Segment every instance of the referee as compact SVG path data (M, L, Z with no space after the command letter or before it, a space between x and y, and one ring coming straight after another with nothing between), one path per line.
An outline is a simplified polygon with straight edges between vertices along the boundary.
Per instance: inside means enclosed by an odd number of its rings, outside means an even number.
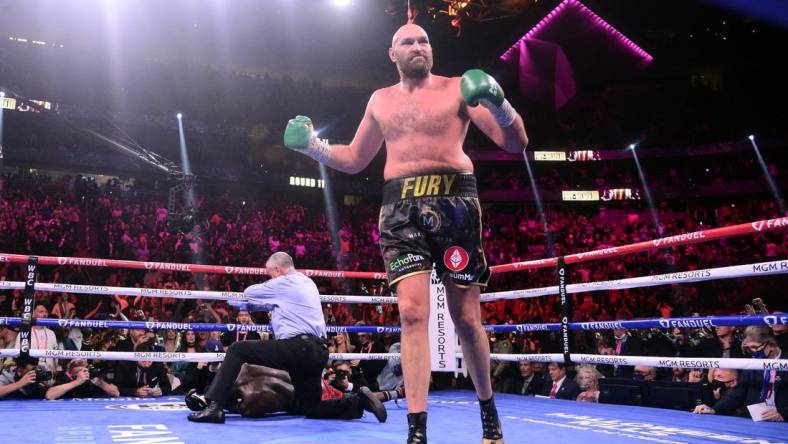
M225 423L224 410L229 404L233 386L244 362L287 371L291 378L295 393L296 412L307 414L316 408L321 401L322 385L322 372L329 356L325 340L326 328L317 287L310 278L295 270L292 258L285 252L276 252L266 261L266 268L271 280L248 287L243 293L248 300L246 310L251 311L271 311L271 323L276 339L268 341L236 341L228 347L225 358L205 395L209 405L201 411L190 414L187 420L195 422ZM244 304L231 301L231 305L239 306Z

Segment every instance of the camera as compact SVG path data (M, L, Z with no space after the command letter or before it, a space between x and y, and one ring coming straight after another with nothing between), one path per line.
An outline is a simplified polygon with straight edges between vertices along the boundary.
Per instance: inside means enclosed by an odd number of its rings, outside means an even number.
M45 368L39 367L35 369L36 383L41 383L46 382L52 379L53 375L52 371L46 370Z
M88 367L89 375L90 379L101 377L105 374L107 369L103 367L98 367L93 365L89 365Z

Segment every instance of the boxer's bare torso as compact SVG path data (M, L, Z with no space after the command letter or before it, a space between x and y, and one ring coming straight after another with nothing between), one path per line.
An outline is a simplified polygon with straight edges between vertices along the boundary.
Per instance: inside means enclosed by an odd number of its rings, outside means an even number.
M473 172L472 160L463 151L463 143L470 120L467 110L460 93L459 78L451 78L431 75L421 87L408 91L399 84L376 91L369 103L368 112L374 124L382 134L386 144L387 158L384 170L384 178L389 179L417 174L422 172L441 171Z

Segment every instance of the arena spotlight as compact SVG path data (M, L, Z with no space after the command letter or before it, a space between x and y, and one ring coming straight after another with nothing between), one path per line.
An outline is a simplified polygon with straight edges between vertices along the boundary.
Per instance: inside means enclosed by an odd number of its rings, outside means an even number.
M785 214L786 211L783 198L774 180L767 164L761 153L758 145L755 140L755 136L751 134L748 138L751 144L757 160L764 176L764 178L779 210L781 215Z
M633 143L628 146L628 149L633 150L637 149L636 148L636 144Z
M176 115L177 119L182 119L182 113L177 113Z

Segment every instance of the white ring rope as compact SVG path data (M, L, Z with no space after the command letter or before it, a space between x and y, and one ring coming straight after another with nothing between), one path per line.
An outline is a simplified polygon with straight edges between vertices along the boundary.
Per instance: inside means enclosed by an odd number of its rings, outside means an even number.
M775 369L779 371L788 370L788 359L715 358L658 357L648 356L627 356L580 354L572 354L573 362L578 364L617 365L631 366L640 365L670 368L674 367L707 369L720 368L747 370L760 370ZM30 349L30 356L35 358L58 359L92 359L114 361L120 360L124 361L183 362L222 362L226 353L132 352L51 350L42 350ZM511 362L565 362L562 354L554 354L490 354L491 360ZM328 358L332 360L380 360L399 359L401 355L397 353L331 353ZM17 357L20 350L12 349L0 349L0 357ZM463 353L457 353L457 358L463 358Z
M644 287L681 283L701 282L711 280L758 276L764 276L788 273L788 260L773 261L647 276L567 285L567 293L572 293ZM35 291L76 293L81 294L118 295L186 299L228 300L245 301L244 294L239 292L144 288L52 283L35 283ZM482 294L481 302L486 302L501 299L516 299L558 294L558 286L487 293ZM397 297L353 295L321 295L321 303L397 304ZM26 283L19 281L0 281L0 289L22 290Z
M679 283L687 283L708 281L712 280L771 275L788 273L788 260L774 261L688 271L613 280L600 281L566 285L567 293L579 293L583 292L647 287ZM558 286L552 286L539 288L486 293L482 295L481 301L485 302L503 299L511 299L530 298L558 294Z

